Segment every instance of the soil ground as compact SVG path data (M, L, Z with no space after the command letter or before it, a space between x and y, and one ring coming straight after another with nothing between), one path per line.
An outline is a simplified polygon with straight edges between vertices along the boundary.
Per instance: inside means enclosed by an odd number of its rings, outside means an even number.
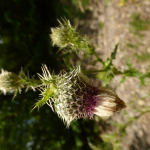
M137 25L135 23L135 27L130 24L133 20L133 14L140 14L145 21L149 24L150 16L150 1L146 0L129 0L124 4L117 0L109 1L109 2L97 0L92 0L89 9L91 10L92 14L88 19L80 23L81 27L83 25L82 31L86 33L89 38L92 38L97 52L103 60L110 56L116 44L119 43L118 51L116 58L113 62L118 69L122 71L128 69L126 62L132 63L132 66L141 72L146 72L150 66L150 24L147 25L145 29L137 29L138 31L134 32ZM123 111L115 114L111 118L107 120L108 124L111 120L120 124L126 124L130 117L135 118L141 113L135 109L143 110L145 106L150 106L150 83L148 78L146 82L146 86L141 86L138 78L134 77L126 79L120 86L120 82L123 76L114 76L113 82L111 80L110 86L115 89L120 98L124 100L127 104L126 113L127 111L128 117L124 115ZM150 150L150 113L144 113L134 121L128 125L125 129L125 136L122 137L122 144L123 150ZM109 133L117 132L117 129L115 127L110 131L106 131ZM102 68L97 64L95 68ZM137 20L138 24L141 20Z

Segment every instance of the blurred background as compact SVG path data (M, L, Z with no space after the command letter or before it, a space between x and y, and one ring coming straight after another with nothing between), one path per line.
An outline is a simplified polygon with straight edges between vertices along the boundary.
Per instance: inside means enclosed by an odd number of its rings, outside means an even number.
M132 63L133 67L142 72L146 72L150 66L150 0L103 0L48 0L6 0L8 1L0 0L0 68L18 74L22 67L26 74L29 70L29 75L37 77L37 73L42 73L41 68L42 63L46 64L53 72L58 73L63 69L67 68L63 59L64 58L74 64L78 63L78 61L82 62L82 66L88 69L94 68L100 68L99 64L91 65L87 65L88 60L84 60L82 56L78 56L75 54L68 54L62 55L63 51L58 52L58 47L53 47L49 36L51 27L55 27L59 25L57 19L61 20L64 17L70 20L73 26L76 26L78 30L82 35L87 34L88 39L91 39L98 54L105 60L109 57L116 44L119 43L117 56L113 63L121 70L127 69L126 61ZM38 98L39 91L34 92L29 90L28 92L23 91L12 101L13 94L5 95L0 93L0 149L5 150L93 150L146 150L150 149L150 85L150 81L148 78L145 84L141 85L139 79L135 77L122 80L122 76L114 76L114 80L110 81L110 86L114 88L121 99L127 103L128 109L118 113L106 120L96 116L93 120L84 120L82 119L72 123L68 130L63 123L53 111L46 105L31 112L34 104ZM101 74L94 77L101 81Z

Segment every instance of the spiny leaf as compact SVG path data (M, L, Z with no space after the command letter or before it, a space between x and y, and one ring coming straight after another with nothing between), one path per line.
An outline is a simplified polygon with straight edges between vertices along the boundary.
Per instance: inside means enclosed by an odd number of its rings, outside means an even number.
M110 65L112 65L112 60L115 59L118 47L118 43L115 47L114 51L111 53Z
M44 105L53 95L53 94L52 90L48 88L49 89L44 90L42 94L43 96L42 100L40 100L36 103L34 107L31 111L33 111L37 106L38 108Z
M104 69L109 68L114 65L112 63L113 58L114 60L117 52L118 45L118 43L115 47L114 51L112 52L110 58L106 58L108 59L104 62L105 65L103 67Z

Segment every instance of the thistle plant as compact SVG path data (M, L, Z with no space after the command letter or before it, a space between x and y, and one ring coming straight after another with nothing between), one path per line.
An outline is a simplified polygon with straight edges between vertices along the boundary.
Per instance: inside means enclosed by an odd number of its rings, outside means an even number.
M88 118L92 119L95 114L102 117L107 117L111 116L115 112L120 110L126 107L126 104L118 97L114 91L110 88L95 86L91 83L87 76L82 73L80 66L73 70L69 72L64 71L57 75L50 74L50 73L46 65L42 66L43 75L38 74L40 80L28 79L22 71L19 76L13 73L2 70L0 77L0 81L1 85L0 89L5 93L8 92L21 91L21 89L26 87L28 89L29 87L33 89L37 88L41 91L40 98L33 109L37 107L43 106L44 104L48 104L58 115L63 120L67 127L69 127L70 123L75 120L82 118Z
M102 73L102 72L106 73L110 71L117 75L122 73L118 71L113 64L112 61L115 57L117 50L117 45L114 50L114 51L108 59L104 62L97 54L86 38L79 35L75 28L73 28L68 20L63 20L63 24L59 21L60 25L59 27L50 29L52 32L50 36L53 44L63 49L64 48L67 52L71 52L74 50L79 51L79 50L89 54L95 56L96 58L95 62L99 62L103 64L103 70L95 70L89 71L85 70L83 71L80 66L77 67L68 72L63 71L56 75L50 73L46 65L42 66L43 75L38 74L40 80L35 80L34 77L30 78L22 71L17 75L13 73L2 70L2 72L0 75L0 90L5 94L9 92L15 92L16 97L17 92L22 90L24 88L33 90L37 89L41 92L39 100L36 103L33 109L38 108L46 104L50 106L52 110L56 112L66 125L69 128L70 123L76 120L81 118L85 119L88 118L93 119L95 114L102 117L108 117L112 115L116 112L121 110L126 107L126 105L111 88L98 85L94 85L87 76L88 73ZM108 76L112 78L110 79L114 78L112 76ZM128 75L130 73L127 71Z

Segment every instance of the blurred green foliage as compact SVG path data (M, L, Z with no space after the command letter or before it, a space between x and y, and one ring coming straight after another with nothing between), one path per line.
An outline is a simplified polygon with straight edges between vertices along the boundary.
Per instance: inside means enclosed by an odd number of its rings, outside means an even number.
M104 22L99 22L99 28L102 30L104 26Z
M146 18L139 13L133 13L131 17L130 25L133 29L133 33L136 34L140 32L140 31L144 31L150 28L149 27L150 20ZM142 34L139 34L139 36L142 36Z
M147 52L143 52L143 53L139 55L139 54L136 53L134 54L138 59L139 60L142 62L148 61L150 58L150 54Z

